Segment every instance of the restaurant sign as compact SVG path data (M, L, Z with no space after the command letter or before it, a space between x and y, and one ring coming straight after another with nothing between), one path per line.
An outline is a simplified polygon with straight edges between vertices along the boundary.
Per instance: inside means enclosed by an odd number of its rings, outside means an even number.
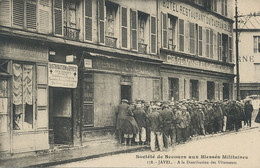
M204 70L219 72L224 73L233 74L233 68L232 66L222 65L201 60L197 60L190 58L186 58L178 56L171 55L167 55L167 62L171 64L181 66L193 68Z
M78 77L78 69L77 65L73 65L56 63L51 63L50 61L49 66L48 73L48 77L49 83L48 81L49 86L56 87L71 88L75 88L77 87Z

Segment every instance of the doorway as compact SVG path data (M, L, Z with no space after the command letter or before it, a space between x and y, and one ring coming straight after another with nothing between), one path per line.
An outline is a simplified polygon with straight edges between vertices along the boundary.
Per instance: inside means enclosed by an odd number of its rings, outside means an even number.
M52 139L50 143L57 144L69 144L69 145L73 143L72 121L72 89L64 88L60 88L50 87L49 92L49 113L50 111L49 118L49 128L53 130L52 133Z
M198 85L198 80L190 80L190 96L192 99L199 100L199 96Z
M131 85L121 85L121 100L124 99L128 100L130 103L131 99Z

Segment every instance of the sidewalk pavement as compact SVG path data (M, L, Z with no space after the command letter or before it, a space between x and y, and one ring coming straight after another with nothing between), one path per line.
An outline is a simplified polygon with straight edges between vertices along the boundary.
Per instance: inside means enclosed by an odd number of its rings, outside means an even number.
M138 151L147 150L151 148L147 145L126 146L119 144L114 141L113 140L110 144L109 141L105 143L95 143L91 145L79 148L75 148L63 150L60 150L48 153L42 154L36 154L32 156L21 157L17 158L13 157L6 158L2 160L0 158L0 167L45 167L57 165L72 162L101 157L116 154L134 152ZM189 141L197 140L233 133L237 133L234 131L226 132L215 134L209 134L204 136L200 136L192 137ZM244 127L239 131L244 131L260 127L257 125L252 125L252 127Z

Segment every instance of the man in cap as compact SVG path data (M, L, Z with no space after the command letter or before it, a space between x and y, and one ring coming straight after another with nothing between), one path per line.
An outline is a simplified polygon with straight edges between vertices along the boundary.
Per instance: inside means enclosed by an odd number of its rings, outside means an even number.
M188 109L183 105L182 104L180 112L179 109L176 114L177 128L177 142L179 143L183 142L185 143L187 139L187 129L189 125L190 121L190 116L188 112L186 110Z
M136 121L139 128L139 132L138 132L135 137L135 141L138 145L139 143L144 145L144 144L146 140L146 122L147 116L145 112L142 108L141 102L137 102L135 110L133 111L134 117ZM141 139L141 143L140 141Z
M162 106L162 110L160 112L162 119L162 129L164 137L165 146L166 150L172 143L172 138L171 138L173 134L174 124L173 126L174 122L174 119L175 117L173 113L169 107L169 106L165 104Z
M163 138L162 129L162 118L159 112L160 111L156 109L160 108L156 106L152 106L152 113L148 114L147 124L150 129L151 133L150 134L150 146L152 151L155 151L156 149L156 140L157 140L159 147L160 151L163 151L164 149Z
M204 127L205 121L205 114L204 114L202 105L199 105L198 107L199 121L200 134L203 135L205 135L205 125Z

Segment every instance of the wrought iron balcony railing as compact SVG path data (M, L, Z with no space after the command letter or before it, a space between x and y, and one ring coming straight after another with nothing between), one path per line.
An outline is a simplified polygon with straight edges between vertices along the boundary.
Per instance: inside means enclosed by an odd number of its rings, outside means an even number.
M73 28L64 26L64 37L68 39L77 40L79 40L79 35L80 29Z
M105 45L109 46L110 47L116 48L117 46L117 38L108 36L106 36L105 39Z

